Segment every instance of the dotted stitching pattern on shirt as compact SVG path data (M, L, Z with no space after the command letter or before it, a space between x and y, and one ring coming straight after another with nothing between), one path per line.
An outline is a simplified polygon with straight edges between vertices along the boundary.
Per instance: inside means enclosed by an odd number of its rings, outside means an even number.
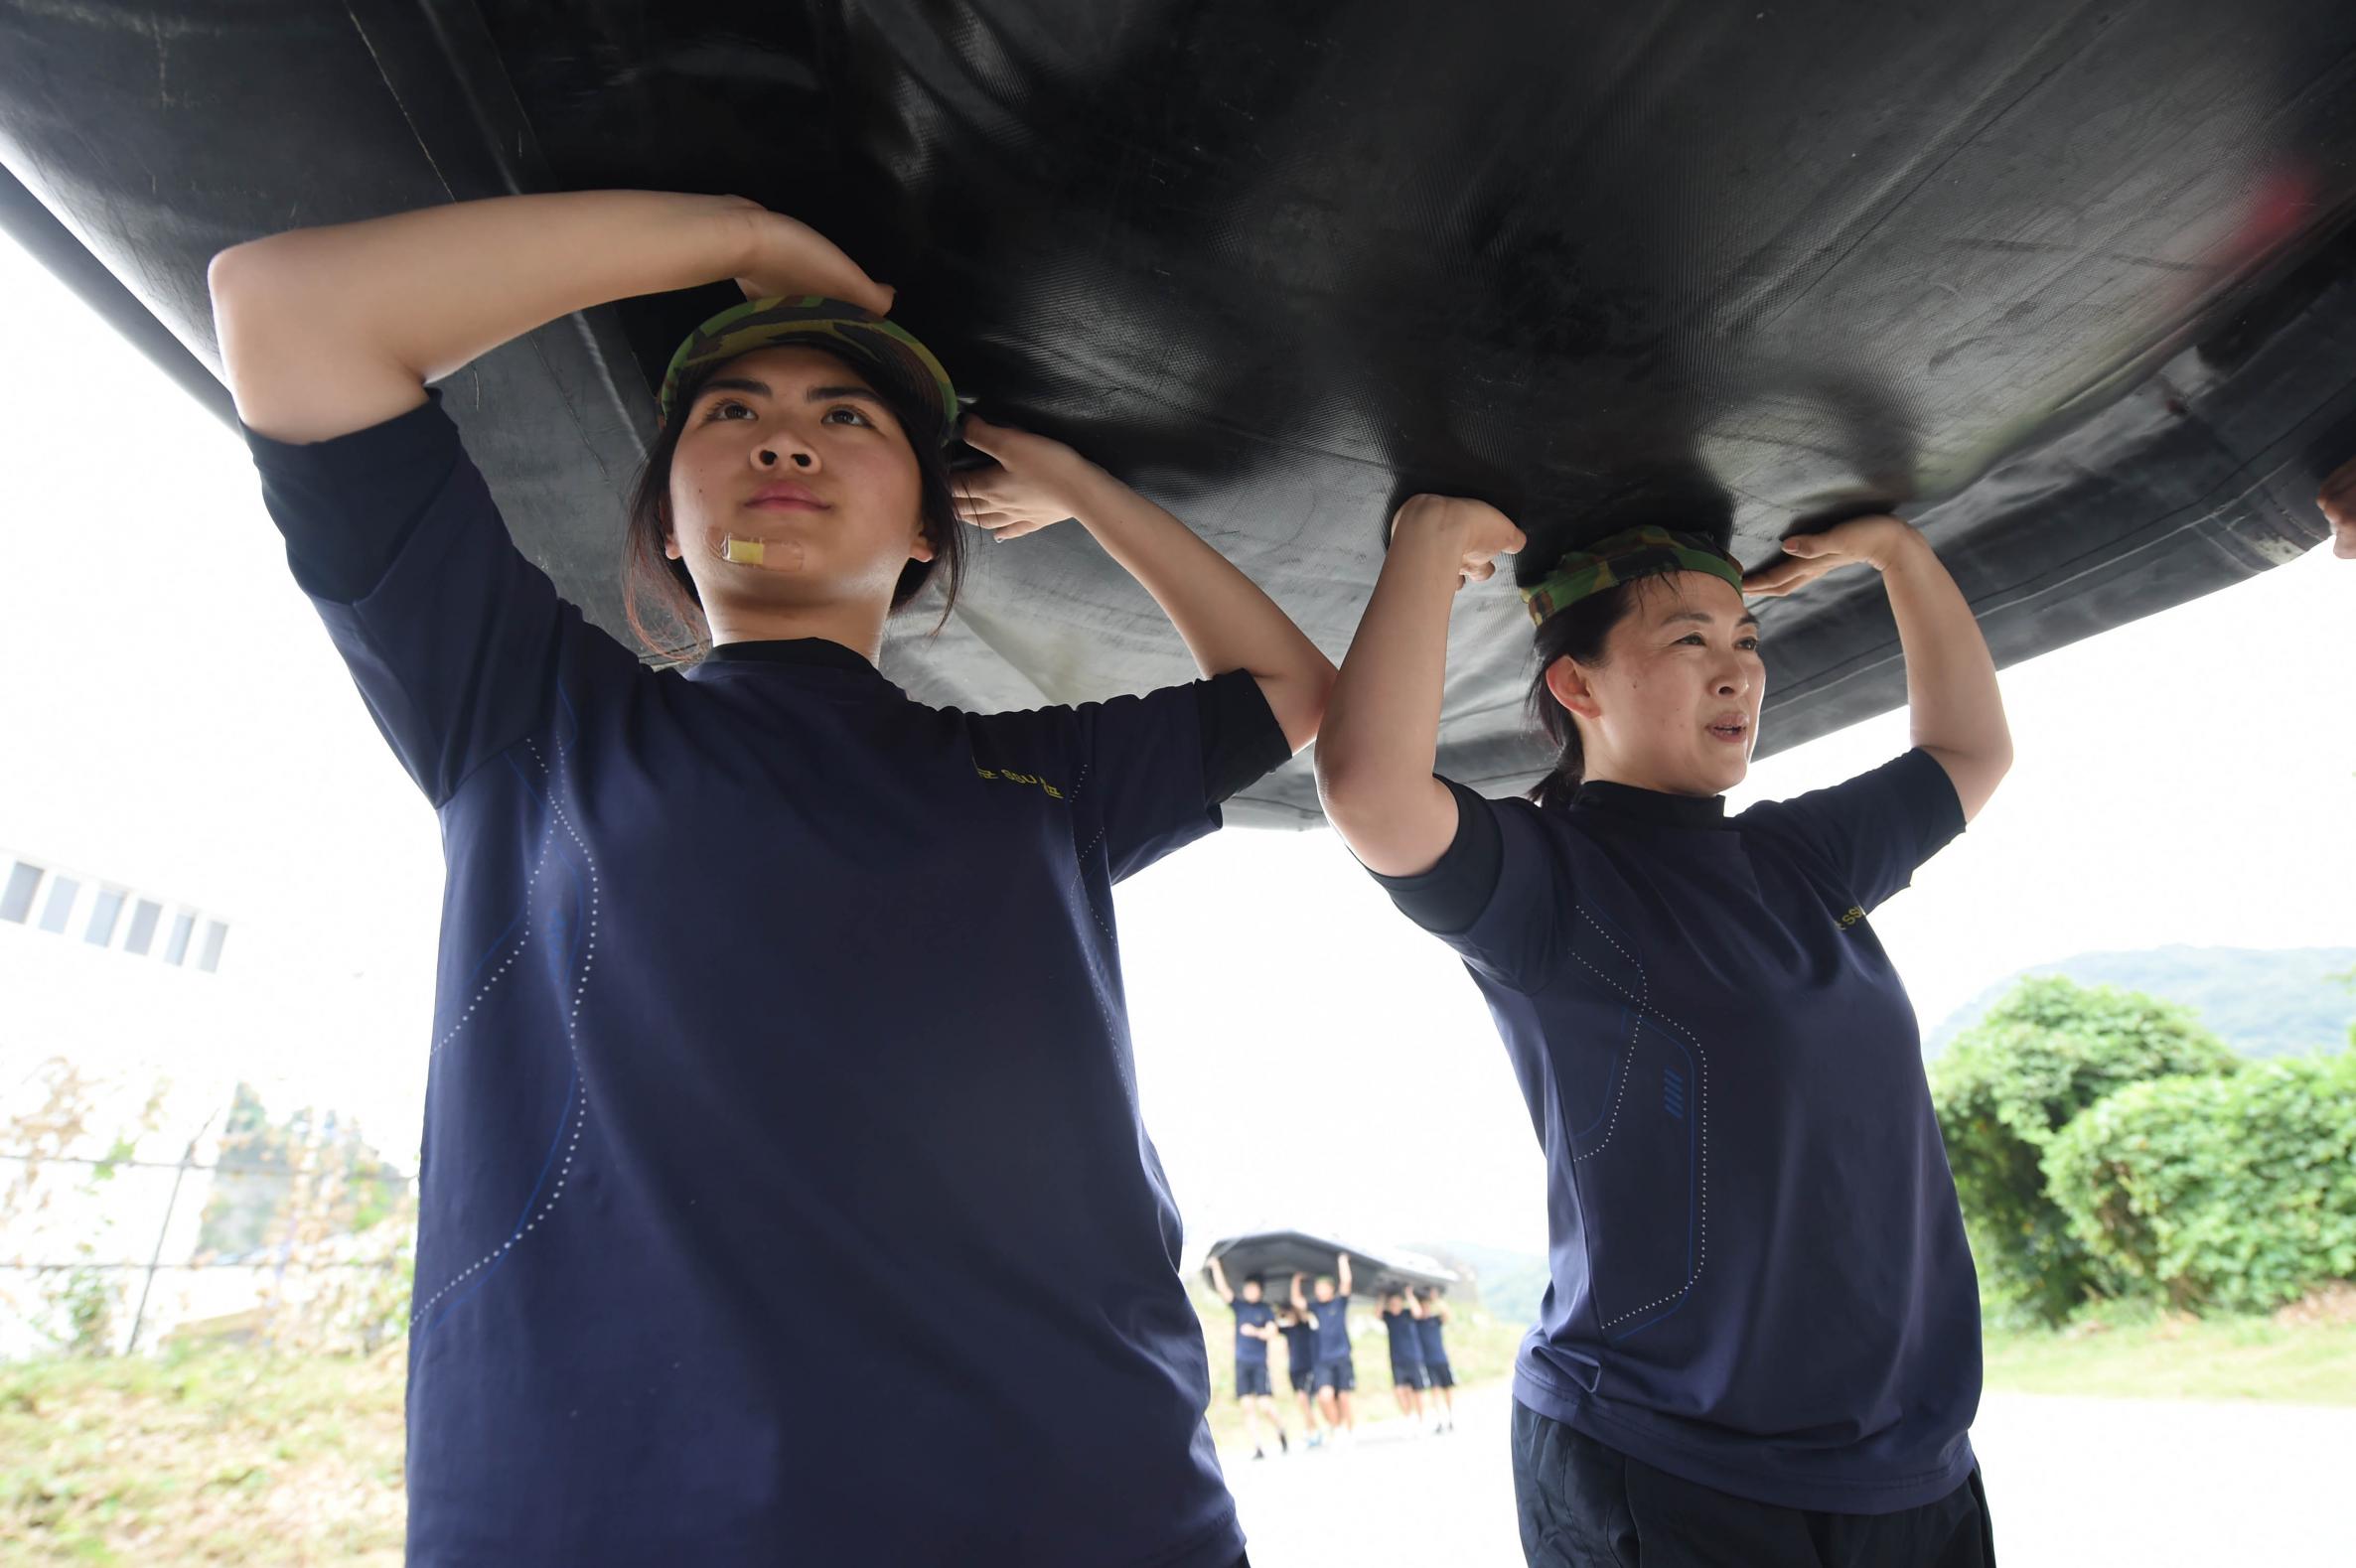
M529 946L533 931L532 903L538 877L544 869L554 830L553 814L544 827L539 853L527 877L522 928L514 947L470 999L459 1018L437 1042L429 1053L429 1065L468 1025L481 1003Z
M1099 909L1087 879L1086 864L1089 857L1104 837L1107 825L1101 819L1097 833L1084 848L1080 848L1076 861L1076 880L1094 919L1109 942L1113 936ZM1094 759L1085 760L1070 794L1068 805L1076 806L1081 799Z
M1688 1293L1706 1265L1707 1219L1707 1118L1708 1096L1706 1054L1690 1031L1676 1020L1649 1007L1649 988L1643 968L1600 921L1574 903L1573 914L1587 921L1615 949L1638 975L1641 994L1634 996L1573 949L1570 954L1606 985L1637 1006L1639 1024L1648 1016L1673 1029L1692 1046L1700 1065L1698 1098L1700 1160L1698 1244L1694 1266L1687 1281L1678 1290L1654 1302L1615 1316L1599 1325L1605 1329L1671 1303ZM1628 1072L1622 1071L1623 1090Z
M535 745L527 739L523 744L544 778L550 779L548 804L553 823L561 824L582 855L589 879L589 911L582 962L565 1021L566 1045L573 1058L575 1081L578 1086L573 1123L554 1185L539 1209L497 1247L452 1277L414 1310L409 1321L412 1332L436 1303L458 1286L506 1256L550 1213L564 1194L585 1121L589 1089L578 1047L578 1018L595 957L601 892L595 858L559 802L561 776L553 776ZM566 748L559 742L554 744L560 771L566 760Z
M1628 1059L1622 1066L1614 1095L1605 1137L1595 1148L1582 1155L1573 1155L1571 1164L1575 1164L1598 1155L1608 1148L1616 1130L1617 1116L1634 1064L1634 1057L1649 996L1649 984L1642 966L1636 963L1599 924L1591 921L1634 969L1639 980L1639 994L1628 1043ZM1624 988L1619 987L1572 947L1571 956L1625 996ZM1574 908L1574 913L1584 918L1584 912Z

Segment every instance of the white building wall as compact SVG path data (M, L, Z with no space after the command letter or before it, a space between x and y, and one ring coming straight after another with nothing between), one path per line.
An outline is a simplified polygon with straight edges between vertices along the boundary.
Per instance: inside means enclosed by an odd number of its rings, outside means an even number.
M175 1167L186 1157L210 1166L250 1043L270 1030L253 973L240 971L232 922L150 889L0 845L0 890L18 865L38 867L42 875L23 920L0 920L0 1193L16 1199L0 1212L0 1358L34 1354L49 1343L40 1326L65 1275L49 1265L185 1262L193 1256L213 1177L203 1170L186 1172L174 1200ZM86 1090L82 1130L61 1148L27 1124L49 1100L55 1061L69 1064ZM115 1328L116 1349L127 1338L144 1271L106 1269L120 1296ZM174 1317L168 1301L153 1301L140 1340L153 1345ZM157 911L144 954L129 949L140 903ZM106 1159L122 1138L132 1161L100 1179L88 1161ZM25 1155L36 1151L67 1156L40 1166L28 1185ZM219 966L202 967L210 941Z

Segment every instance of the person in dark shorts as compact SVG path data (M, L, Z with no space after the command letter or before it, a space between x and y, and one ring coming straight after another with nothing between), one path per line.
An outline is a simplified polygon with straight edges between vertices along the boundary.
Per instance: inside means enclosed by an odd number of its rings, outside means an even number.
M1293 1304L1305 1314L1314 1331L1314 1363L1313 1384L1317 1410L1329 1443L1355 1431L1355 1370L1347 1324L1347 1306L1352 1283L1351 1262L1347 1253L1337 1254L1337 1274L1317 1276L1311 1299L1302 1299L1299 1275L1293 1278Z
M1263 1281L1257 1274L1245 1279L1240 1295L1230 1287L1221 1258L1209 1259L1215 1289L1235 1316L1235 1389L1243 1409L1255 1460L1264 1460L1259 1423L1263 1416L1272 1424L1281 1452L1289 1452L1289 1442L1273 1394L1268 1361L1268 1348L1277 1336L1274 1308L1263 1300Z
M1306 1442L1312 1448L1323 1442L1316 1428L1313 1404L1315 1329L1304 1308L1293 1304L1300 1299L1302 1276L1293 1275L1290 1297L1279 1309L1278 1327L1286 1343L1288 1379L1296 1401Z
M1718 532L1647 524L1578 546L1537 572L1522 593L1537 628L1531 711L1557 751L1552 771L1527 798L1494 800L1432 772L1452 597L1526 542L1511 520L1480 501L1424 496L1408 499L1332 700L1315 759L1328 819L1401 911L1461 956L1503 1035L1546 1158L1551 1285L1516 1362L1513 1454L1523 1549L1538 1568L1628 1564L1743 1563L1748 1568L1975 1568L1992 1559L1990 1522L1970 1433L1982 1386L1978 1284L1923 1067L1915 1010L1868 918L1980 812L2008 769L2012 752L1994 666L1971 607L1923 535L1894 515L1859 516L1785 538L1779 560L1747 575ZM1746 777L1767 673L1750 597L1778 597L1843 565L1878 574L1905 665L1912 749L1846 783L1728 814L1723 794Z
M1210 1366L1177 1260L1180 1214L1140 1115L1111 916L1112 885L1219 828L1222 801L1308 743L1331 675L1315 645L1196 533L1058 442L969 419L939 360L887 316L893 295L811 228L739 198L587 190L463 202L249 240L215 257L209 274L223 367L291 568L390 748L437 816L446 867L408 1349L407 1561L603 1568L658 1562L1233 1566L1245 1541L1205 1420ZM894 611L943 616L969 525L1003 538L1068 521L1102 544L1162 606L1207 678L1143 695L986 715L917 702L878 667ZM758 296L705 319L674 355L642 434L584 407L572 440L537 445L498 416L515 382L607 302L738 280ZM639 648L592 623L514 542L500 504L569 466L609 484L637 465L623 523L622 605ZM998 460L952 483L947 447L957 435ZM498 495L467 449L480 438L521 489Z
M1404 1290L1395 1289L1386 1293L1382 1301L1381 1316L1388 1335L1395 1396L1401 1414L1422 1421L1424 1414L1423 1396L1429 1382L1416 1328L1421 1308Z
M1445 1345L1445 1328L1448 1310L1436 1287L1426 1286L1416 1292L1421 1309L1416 1325L1430 1386L1425 1396L1426 1407L1434 1412L1439 1432L1453 1432L1453 1390L1455 1383Z

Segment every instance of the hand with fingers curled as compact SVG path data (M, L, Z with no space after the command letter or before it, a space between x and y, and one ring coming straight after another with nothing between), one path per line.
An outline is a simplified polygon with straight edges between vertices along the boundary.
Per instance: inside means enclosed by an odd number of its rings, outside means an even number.
M1518 553L1528 544L1524 531L1496 507L1472 499L1420 494L1409 498L1393 517L1389 537L1395 544L1404 532L1444 534L1459 553L1458 585L1487 580L1496 574L1498 556Z
M2333 553L2338 558L2356 560L2356 458L2342 465L2325 479L2316 501L2333 529Z
M785 296L818 295L855 304L880 316L888 315L896 299L893 287L875 281L839 247L807 224L741 197L711 199L720 217L736 226L739 255L734 281L749 300Z
M1748 597L1782 597L1841 567L1862 564L1884 573L1902 564L1913 551L1929 549L1927 543L1912 525L1893 515L1879 514L1851 518L1820 531L1791 535L1781 542L1787 558L1752 570L1744 578L1741 591Z
M954 474L952 486L959 515L1002 543L1080 515L1091 484L1104 478L1103 471L1063 443L1009 426L991 424L967 414L960 430L965 443L995 460L995 468Z

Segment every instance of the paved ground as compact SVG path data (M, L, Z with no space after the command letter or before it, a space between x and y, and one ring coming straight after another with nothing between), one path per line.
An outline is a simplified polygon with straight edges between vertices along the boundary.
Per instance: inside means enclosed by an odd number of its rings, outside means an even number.
M2225 1564L2288 1568L2350 1568L2356 1554L2356 1408L2115 1400L1992 1393L1985 1397L1975 1439L1987 1480L2000 1562L2007 1568L2207 1568ZM1509 1396L1500 1384L1460 1398L1458 1432L1421 1437L1397 1420L1362 1423L1355 1448L1333 1453L1300 1451L1254 1464L1247 1452L1223 1454L1257 1568L1307 1568L1380 1558L1415 1568L1512 1568L1520 1563L1507 1451Z

